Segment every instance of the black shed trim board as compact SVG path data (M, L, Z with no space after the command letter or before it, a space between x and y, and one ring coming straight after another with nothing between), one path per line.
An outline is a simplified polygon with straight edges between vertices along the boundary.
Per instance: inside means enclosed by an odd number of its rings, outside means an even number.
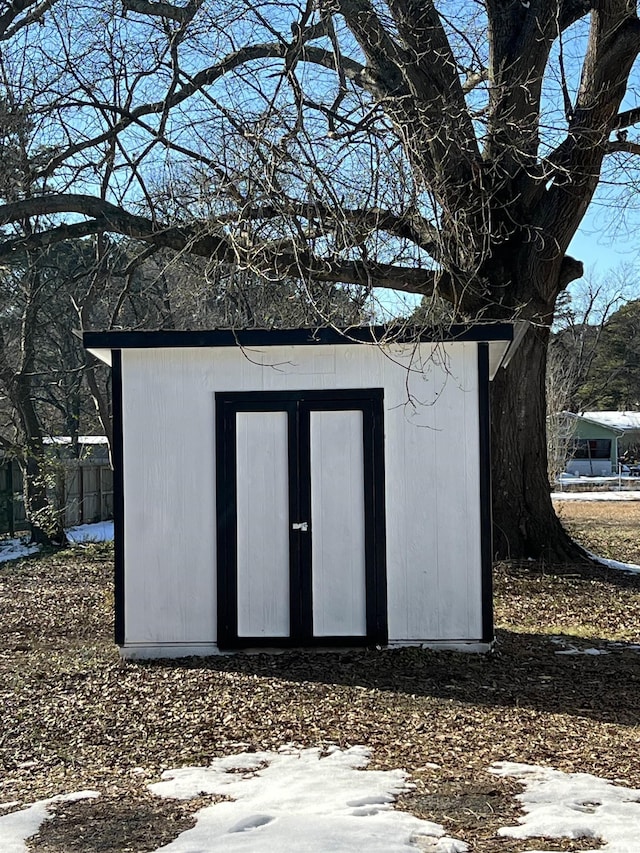
M113 482L114 500L114 637L116 645L121 646L125 643L125 570L124 537L125 514L124 505L124 452L122 396L122 359L120 350L114 350L112 357L112 415L113 419L112 432L114 445L111 449L114 472Z
M493 554L492 537L491 443L489 364L488 344L481 341L478 345L478 374L479 420L480 472L481 553L482 591L482 623L483 629L482 640L486 643L492 643L494 636L493 609L493 584L492 561Z
M171 331L130 332L126 331L84 332L83 339L85 348L92 351L111 351L113 405L114 521L114 566L115 642L122 647L125 641L125 570L124 529L125 523L123 415L122 408L122 349L212 347L305 346L340 344L392 342L477 342L479 411L482 600L482 642L491 643L494 637L493 614L490 424L489 381L491 377L489 361L489 343L493 341L514 341L513 325L502 323L467 326L452 326L445 333L441 330L423 330L419 334L406 329L399 337L385 327L364 327L341 331L332 329ZM367 638L370 642L383 643L386 639L386 614L382 618L383 596L379 595L373 608L368 602L368 620L374 610L376 627ZM375 562L378 581L384 575L384 533L375 538ZM324 638L318 645L349 644L344 638ZM384 499L375 510L384 517ZM379 466L384 466L384 447ZM506 352L503 362L511 356ZM233 644L234 637L230 633L229 638Z

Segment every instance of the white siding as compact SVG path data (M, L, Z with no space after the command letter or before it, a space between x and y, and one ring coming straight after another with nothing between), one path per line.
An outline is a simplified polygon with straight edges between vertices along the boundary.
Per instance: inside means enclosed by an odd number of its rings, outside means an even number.
M214 410L212 394L198 391L193 382L182 380L183 357L177 362L171 350L156 350L152 352L123 351L123 397L125 533L125 642L148 643L210 642L216 634L214 447L212 429Z
M366 627L363 432L362 411L326 411L310 413L311 443L311 504L313 636L366 636Z
M238 412L236 425L237 429L237 534L238 636L251 637L286 637L290 634L289 613L289 517L287 416L286 412Z
M475 342L433 345L380 347L362 344L347 346L267 347L243 352L236 348L198 348L122 351L123 372L126 597L126 643L211 643L216 637L214 398L215 391L314 390L384 387L385 422L386 516L389 641L477 640L482 636L481 605L477 352Z

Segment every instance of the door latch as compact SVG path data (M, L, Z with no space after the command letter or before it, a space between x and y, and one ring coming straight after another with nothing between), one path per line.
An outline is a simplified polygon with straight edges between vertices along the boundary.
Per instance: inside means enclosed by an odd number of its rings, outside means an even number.
M294 523L292 525L292 529L295 530L299 530L303 532L307 532L308 530L308 522L304 521L306 522Z

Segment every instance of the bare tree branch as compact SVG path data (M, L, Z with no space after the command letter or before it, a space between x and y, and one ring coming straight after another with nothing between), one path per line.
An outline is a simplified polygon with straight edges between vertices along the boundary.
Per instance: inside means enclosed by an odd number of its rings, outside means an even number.
M604 156L610 151L609 137L618 119L618 111L626 90L629 73L640 51L640 22L635 12L630 13L627 0L614 0L593 11L588 45L585 56L580 87L567 138L548 159L558 170L558 176L540 203L538 223L545 229L555 228L560 247L566 246L582 218L598 184Z
M150 219L129 213L106 201L87 195L64 195L25 200L0 207L0 225L35 215L76 213L94 217L91 221L40 231L32 240L17 238L0 243L0 258L9 257L25 246L46 246L67 238L108 231L128 236L161 247L180 252L184 251L221 262L240 262L280 277L295 275L327 282L359 284L368 287L386 287L422 294L431 293L440 279L444 288L446 279L430 270L386 264L316 257L306 251L288 251L283 243L261 246L242 246L220 233L210 232L211 226L203 223L181 226L160 227Z
M129 11L143 15L159 17L185 24L191 21L204 0L192 0L184 7L165 2L161 0L123 0L123 9L125 14Z
M462 91L465 95L469 93L482 83L489 80L489 69L484 68L481 71L467 74L466 78L461 85Z
M114 104L100 103L101 108L109 109L122 117L106 131L66 147L51 158L42 169L38 171L36 177L41 178L51 175L62 164L81 152L93 149L124 131L132 125L141 124L140 120L146 116L166 113L211 85L221 78L244 65L263 59L287 59L287 45L272 43L246 46L224 57L222 61L193 75L186 83L162 100L141 105L130 111ZM302 57L305 61L331 69L334 69L334 58L332 52L319 48L308 46L302 51ZM363 65L341 56L341 68L346 77L359 85L364 86Z
M424 181L434 192L445 194L455 191L455 204L460 204L460 188L476 189L474 165L479 161L479 150L450 46L432 3L415 4L392 0L389 4L396 21L403 44L396 43L385 29L369 0L341 0L339 9L367 57L369 67L361 74L365 86L377 100L385 104L385 110L400 131L409 157L414 163L418 174L422 172ZM455 133L456 145L450 144Z
M0 15L0 41L7 40L18 31L18 30L41 17L47 9L51 7L56 0L45 0L39 3L35 0L13 0L13 2L7 3L6 11ZM21 18L18 16L30 9L28 14Z
M632 109L624 111L618 114L612 125L612 130L627 128L640 122L640 106Z
M640 155L640 142L636 142L628 140L618 140L614 141L610 141L607 146L607 153L611 154L614 153L626 153L636 155Z
M561 31L565 31L576 22L587 15L594 8L595 4L594 0L561 0L559 12L559 20Z

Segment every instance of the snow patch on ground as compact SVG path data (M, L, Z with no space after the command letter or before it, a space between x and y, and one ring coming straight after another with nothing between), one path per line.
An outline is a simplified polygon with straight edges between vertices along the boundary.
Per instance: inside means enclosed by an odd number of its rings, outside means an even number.
M161 782L148 786L158 796L190 799L203 793L228 796L229 800L206 807L198 812L197 825L155 853L189 853L196 850L207 853L222 849L227 853L297 853L302 849L307 853L360 853L405 853L415 849L437 853L465 853L469 845L456 839L446 837L442 826L394 809L396 795L413 788L403 770L383 771L364 770L370 759L370 751L361 745L343 751L336 747L323 756L317 748L299 749L286 747L277 752L242 753L214 760L210 766L165 771Z
M607 645L608 648L615 651L627 651L640 652L640 644L635 643L623 642L617 642L608 642Z
M114 541L114 521L104 521L98 523L79 525L66 530L67 537L72 544L92 543ZM40 550L40 546L35 544L27 544L24 538L17 537L9 539L0 539L0 563L25 557L35 554Z
M7 815L0 815L0 848L3 853L28 853L26 840L38 832L42 823L52 817L51 808L57 802L71 802L79 800L99 797L98 791L82 791L74 793L56 796L45 800L39 801L28 807L11 813ZM7 807L17 805L14 803L4 805Z
M552 500L557 501L577 500L584 501L635 501L640 500L640 491L634 490L623 490L619 491L568 492L552 492L551 495Z
M610 654L609 650L605 650L596 648L586 648L580 649L570 645L568 648L556 652L557 655L574 655L597 656Z
M0 540L0 563L25 557L36 553L39 549L39 545L27 545L24 540L17 538L12 538L10 539L4 539Z
M621 562L600 557L590 552L587 552L590 558L601 565L615 570L636 573L640 573L640 565Z
M591 656L606 655L617 652L631 651L632 652L640 652L640 644L616 641L608 641L604 644L604 648L591 647L587 648L576 646L568 641L565 637L556 636L551 638L552 643L561 647L561 650L554 652L558 655L584 655Z
M277 752L242 753L215 759L210 766L165 771L162 781L148 787L157 796L188 800L206 793L229 798L199 810L195 826L154 853L298 853L362 853L417 853L468 853L466 842L445 836L442 826L395 809L396 796L413 788L405 770L366 771L371 752L361 745L344 750L335 747L323 755L320 750L284 747ZM519 779L525 789L518 797L524 812L517 826L500 828L498 836L520 839L593 839L596 845L583 853L637 853L640 834L640 791L585 773L564 773L551 768L500 761L489 769L494 775ZM0 804L0 852L5 853L28 853L26 840L36 834L44 821L51 818L52 805L100 796L94 791L81 791L44 800L4 816L3 811L16 806L16 802ZM538 848L528 853L552 853Z
M69 541L75 544L93 542L102 542L113 541L114 537L114 521L103 521L96 523L80 525L69 529L66 532Z
M640 836L640 790L622 787L590 774L577 773L569 774L549 768L509 762L499 762L491 766L492 774L520 779L525 786L524 792L518 796L525 813L518 826L499 829L499 835L518 839L537 838L585 838L602 839L606 844L584 851L584 853L636 853ZM543 850L536 850L529 853L549 853Z

